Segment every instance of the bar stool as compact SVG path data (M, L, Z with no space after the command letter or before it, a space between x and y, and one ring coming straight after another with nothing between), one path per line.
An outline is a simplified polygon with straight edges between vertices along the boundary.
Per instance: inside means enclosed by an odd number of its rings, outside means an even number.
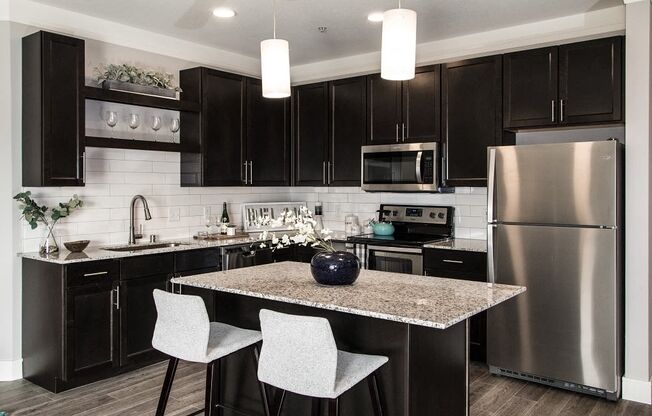
M208 416L212 414L218 405L220 387L214 381L219 367L215 365L222 358L247 347L253 346L254 362L258 364L259 352L256 344L262 340L261 332L239 328L218 322L210 322L202 297L169 293L155 288L153 294L158 314L151 345L156 349L170 356L169 362L157 409L156 416L163 416L169 397L178 363L181 360L207 364L206 393L204 413ZM258 382L262 398L264 415L269 416L266 391L262 383Z
M258 371L259 380L282 390L275 413L280 416L285 396L287 391L313 398L312 407L312 416L320 415L321 400L328 399L329 416L339 416L339 397L362 380L367 379L371 396L373 411L376 416L383 416L382 399L376 376L376 370L388 362L388 358L383 356L356 354L338 350L329 322L326 318L290 315L263 309L260 313L260 318L263 340Z

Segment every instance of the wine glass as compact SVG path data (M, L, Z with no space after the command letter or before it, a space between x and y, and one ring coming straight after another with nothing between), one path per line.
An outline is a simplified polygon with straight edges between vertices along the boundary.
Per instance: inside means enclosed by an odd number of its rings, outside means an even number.
M180 126L180 122L179 118L172 118L170 123L169 128L172 134L172 143L175 143L175 133L179 132Z
M114 138L113 134L114 130L113 130L116 125L117 125L118 121L118 113L114 111L107 111L105 115L105 121L107 125L111 128L111 138Z
M154 132L154 140L156 143L157 139L157 133L159 129L160 129L162 125L161 118L160 116L153 116L152 118L152 122L151 127Z
M140 123L140 118L138 114L132 113L131 115L130 113L129 123L129 127L133 130L137 129L139 127ZM135 140L135 137L132 139Z
M203 210L203 214L204 224L206 228L206 234L205 232L206 237L209 237L212 224L211 207L209 206L205 206Z

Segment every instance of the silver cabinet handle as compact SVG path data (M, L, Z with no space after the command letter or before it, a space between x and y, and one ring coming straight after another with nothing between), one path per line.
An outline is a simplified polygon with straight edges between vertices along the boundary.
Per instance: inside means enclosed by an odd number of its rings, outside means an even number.
M459 264L463 264L464 262L460 260L443 259L442 262L449 263Z
M551 120L554 124L555 120L555 100L551 100Z
M249 175L249 184L252 185L253 185L253 161L249 161L250 174Z
M108 275L110 273L107 271L103 271L101 272L87 273L83 274L83 277L88 277L104 275Z
M395 131L396 140L397 144L399 141L399 125L400 124L396 123L396 133Z
M326 184L326 161L323 161L322 168L322 181L325 186Z
M564 120L564 99L560 99L560 121L563 122Z
M82 154L82 180L83 184L86 184L86 180L87 174L86 176L87 168L86 152L85 150Z
M244 163L244 184L247 185L248 183L248 163L246 160Z
M327 163L327 182L330 186L331 182L331 163L329 160Z
M113 291L115 294L115 300L114 304L119 311L120 307L120 286L117 286L117 287L113 289Z
M402 140L404 143L406 138L405 135L406 130L405 126L405 123L402 123Z

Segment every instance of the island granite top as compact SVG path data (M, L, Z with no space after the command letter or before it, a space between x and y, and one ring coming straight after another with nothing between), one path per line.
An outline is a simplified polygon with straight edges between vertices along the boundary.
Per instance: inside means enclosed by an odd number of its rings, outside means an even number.
M501 303L525 291L526 287L495 284L367 270L362 270L357 281L352 286L319 286L312 278L309 264L290 262L282 262L258 266L172 279L172 283L210 289L218 291L307 306L439 329L445 329L474 315Z

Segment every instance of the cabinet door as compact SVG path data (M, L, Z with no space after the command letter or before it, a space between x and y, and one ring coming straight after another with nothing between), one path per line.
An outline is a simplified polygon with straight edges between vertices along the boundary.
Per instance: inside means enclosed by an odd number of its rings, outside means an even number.
M623 100L623 79L622 75L623 57L623 37L615 37L560 46L559 51L559 70L560 120L562 124L611 122L623 120L622 104Z
M385 80L381 78L380 74L376 74L367 76L367 106L368 115L367 119L368 127L367 145L380 144L388 144L400 142L401 104L401 82Z
M119 296L121 356L120 361L122 366L131 365L156 361L164 356L152 347L152 337L157 315L153 294L154 289L166 290L167 284L172 273L120 281Z
M202 121L203 129L201 136L203 159L203 186L239 186L243 185L244 160L243 156L243 126L244 94L245 82L242 76L212 70L204 69L202 81Z
M270 99L262 97L262 88L261 81L256 79L247 79L247 111L246 124L247 150L249 165L249 183L254 186L290 186L290 138L289 123L290 99Z
M326 167L331 170L327 173L328 183L335 186L360 186L361 162L361 148L365 141L366 133L366 82L365 77L352 78L334 81L330 83L331 122L330 135L330 165Z
M328 83L321 83L296 87L294 93L294 121L295 131L294 140L295 158L294 183L298 186L316 186L327 185L326 170L326 164L328 160L327 147L329 130Z
M23 39L23 130L23 186L83 186L83 160L85 129L85 115L83 94L85 61L84 44L83 40L45 32L38 32Z
M487 166L487 147L501 144L502 120L502 62L500 56L492 56L446 64L442 68L443 100L443 122L445 142L444 158L444 186L486 186Z
M435 65L416 69L415 78L411 80L403 82L402 118L401 137L403 142L424 142L439 141L441 136L441 101L440 78L441 66Z
M503 80L504 90L503 103L505 127L531 127L556 125L559 120L559 110L557 93L558 89L557 79L558 69L558 47L552 47L507 54L503 56L504 68Z
M114 317L114 284L109 278L99 282L68 288L65 295L66 315L66 322L65 353L66 361L64 379L68 381L78 378L99 376L108 373L119 365L119 348L117 332L117 321Z

